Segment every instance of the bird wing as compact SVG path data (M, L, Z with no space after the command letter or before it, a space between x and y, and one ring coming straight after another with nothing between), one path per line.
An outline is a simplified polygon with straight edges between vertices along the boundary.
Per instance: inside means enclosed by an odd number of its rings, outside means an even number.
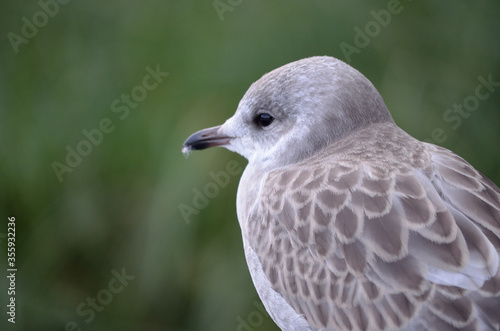
M468 327L472 329L500 323L497 311L500 303L500 193L495 185L466 162L448 150L424 144L431 163L427 169L408 168L387 170L368 162L355 162L345 159L328 159L308 165L298 164L270 173L262 190L257 208L249 217L249 240L274 290L282 295L286 301L316 329L333 330L374 330L397 329L409 327L440 330Z

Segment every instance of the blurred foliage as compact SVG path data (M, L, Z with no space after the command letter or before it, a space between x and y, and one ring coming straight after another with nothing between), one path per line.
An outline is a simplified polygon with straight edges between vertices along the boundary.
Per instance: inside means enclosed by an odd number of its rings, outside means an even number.
M68 1L58 7L34 36L18 46L17 54L8 36L10 32L22 36L23 18L33 23L33 15L43 24L40 2L7 0L0 3L0 140L1 234L6 234L7 216L16 216L17 308L16 325L7 324L5 312L1 312L0 329L35 330L62 330L72 320L85 330L278 330L274 323L257 308L259 300L247 271L235 209L235 197L239 175L230 177L230 182L186 223L179 209L179 204L193 205L194 189L202 190L213 180L209 173L223 171L232 159L244 168L246 160L221 148L193 154L187 161L180 152L183 139L196 130L220 124L233 113L248 86L266 72L294 60L314 55L329 55L347 60L339 45L343 42L354 46L355 26L363 30L379 11L395 1L220 1L230 8L219 16L212 1L116 1ZM498 40L500 3L496 1L407 1L400 1L401 10L352 57L350 64L366 75L380 91L399 126L420 140L430 138L433 130L440 127L448 137L441 144L462 156L499 185L500 181L500 87L455 128L442 118L445 111L474 93L480 75L500 81L500 44ZM59 181L52 167L53 162L65 163L68 146L74 150L86 138L81 131L96 129L104 118L110 118L114 127L86 157ZM170 73L122 120L112 108L112 103L142 84L149 66ZM103 289L108 289L114 271L124 270L135 278L109 299ZM4 311L8 299L6 291L6 238L1 236L0 297ZM98 296L108 303L92 318L76 309L88 299Z

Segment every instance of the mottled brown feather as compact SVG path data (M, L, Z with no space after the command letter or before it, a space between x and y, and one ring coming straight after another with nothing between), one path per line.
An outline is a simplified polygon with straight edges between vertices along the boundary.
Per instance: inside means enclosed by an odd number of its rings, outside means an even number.
M372 330L425 328L429 330L478 329L480 318L490 323L480 305L475 304L478 297L496 301L500 306L500 269L497 262L500 249L500 194L497 188L463 160L447 150L417 142L390 123L353 133L349 140L340 140L318 155L312 166L308 166L308 160L270 173L260 194L259 204L249 221L249 242L264 266L264 270L275 290L316 330ZM384 138L384 149L380 148L379 140L372 132L379 132ZM279 244L271 244L278 234L283 237ZM466 290L461 286L477 288Z

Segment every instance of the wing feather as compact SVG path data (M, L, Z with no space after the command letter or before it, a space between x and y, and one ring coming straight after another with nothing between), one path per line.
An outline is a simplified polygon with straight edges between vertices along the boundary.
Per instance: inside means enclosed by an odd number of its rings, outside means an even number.
M479 297L500 303L500 192L496 186L462 159L445 149L425 144L429 161L427 167L395 167L391 172L379 165L361 162L318 162L308 167L290 166L270 174L262 191L258 207L250 218L249 239L274 289L301 315L316 329L380 330L420 326L433 330L461 329L472 330L485 325L497 326L495 317L488 317L488 310L492 303L487 301L475 304Z

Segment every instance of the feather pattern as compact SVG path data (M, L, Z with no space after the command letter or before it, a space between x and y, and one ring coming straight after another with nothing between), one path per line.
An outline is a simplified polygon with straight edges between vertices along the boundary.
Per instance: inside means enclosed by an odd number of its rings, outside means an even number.
M313 330L456 330L499 330L498 308L500 304L500 194L498 188L465 161L448 150L415 140L391 123L383 123L353 132L348 139L339 140L311 159L274 170L267 176L247 224L246 241L257 256L272 287L297 313L305 318Z

